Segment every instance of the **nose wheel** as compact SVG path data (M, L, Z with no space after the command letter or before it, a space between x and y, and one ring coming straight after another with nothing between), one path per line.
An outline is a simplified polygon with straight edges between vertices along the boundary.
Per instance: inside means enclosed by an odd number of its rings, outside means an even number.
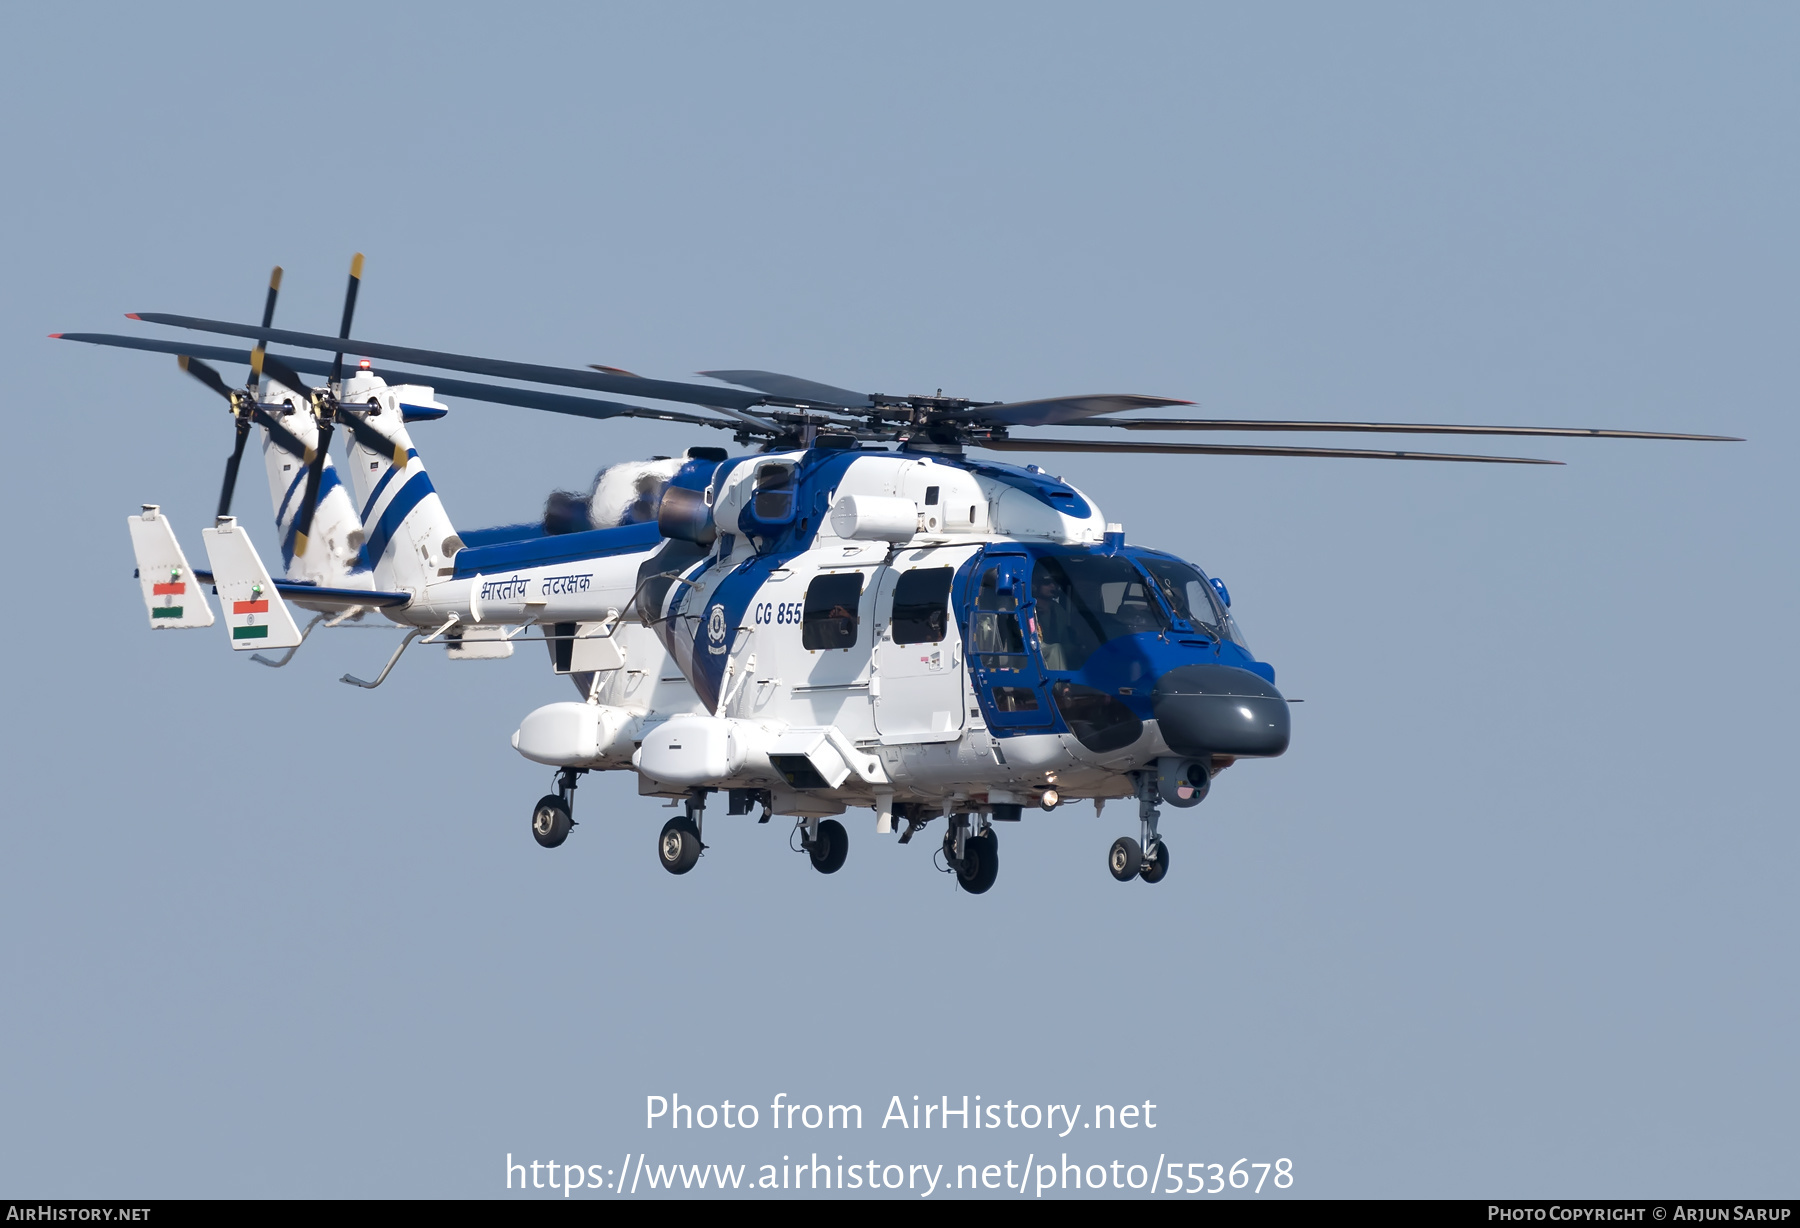
M1160 882L1168 873L1170 862L1168 847L1158 833L1160 795L1155 774L1148 772L1136 773L1142 840L1122 836L1112 844L1108 856L1108 870L1117 881L1125 882L1137 878L1152 884Z

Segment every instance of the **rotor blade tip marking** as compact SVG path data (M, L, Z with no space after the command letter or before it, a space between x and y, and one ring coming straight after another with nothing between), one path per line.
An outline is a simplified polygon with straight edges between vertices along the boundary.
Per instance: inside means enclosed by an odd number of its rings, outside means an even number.
M125 318L135 320L140 320L142 316L138 313L126 313Z
M351 268L351 276L360 280L362 276L364 260L364 254L359 252L353 256Z

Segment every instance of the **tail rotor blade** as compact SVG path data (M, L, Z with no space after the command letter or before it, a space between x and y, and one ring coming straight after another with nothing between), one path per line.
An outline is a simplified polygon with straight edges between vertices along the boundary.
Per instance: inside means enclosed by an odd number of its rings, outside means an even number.
M332 431L332 420L327 418L320 422L317 442L309 465L305 493L297 515L296 528L295 555L299 557L305 555L321 483L324 466L328 457Z
M281 266L275 266L272 271L262 319L262 326L265 330L271 326L283 272Z
M263 352L260 361L261 373L265 374L275 381L299 393L308 392L309 386L303 377L279 357Z
M363 267L364 255L360 252L353 255L339 336L340 342L349 338ZM330 380L332 387L337 388L341 382L343 354L341 350L335 354Z
M275 266L272 270L262 318L262 329L266 330L271 327L283 273L281 266ZM252 373L248 382L253 393L263 373L264 338L258 336L251 360Z
M184 355L178 355L178 364L182 370L195 378L228 400L232 398L232 391L215 369L203 361Z
M250 415L245 413L237 416L235 424L235 444L226 466L217 515L223 517L230 515L230 508L241 461L251 425Z
M383 435L356 413L347 408L340 407L337 412L337 420L347 428L358 443L378 455L391 455L393 465L397 468L404 468L407 459L405 449Z

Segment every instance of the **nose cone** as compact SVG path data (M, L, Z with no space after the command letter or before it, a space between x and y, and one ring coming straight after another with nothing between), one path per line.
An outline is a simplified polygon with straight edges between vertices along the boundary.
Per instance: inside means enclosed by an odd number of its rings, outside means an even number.
M1177 667L1158 678L1153 694L1153 711L1163 738L1176 753L1187 755L1278 756L1288 748L1290 734L1288 703L1272 683L1249 671L1219 664L1196 664Z

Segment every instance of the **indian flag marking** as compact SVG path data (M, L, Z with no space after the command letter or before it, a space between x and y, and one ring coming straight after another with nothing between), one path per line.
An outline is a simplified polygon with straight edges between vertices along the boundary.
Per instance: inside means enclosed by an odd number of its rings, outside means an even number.
M232 634L234 640L267 638L269 630L268 625L248 626L234 628Z
M267 613L269 609L269 604L267 599L246 601L234 601L232 614L237 615L260 613Z
M185 583L158 583L153 585L153 595L160 596L176 596L183 595L185 591Z

